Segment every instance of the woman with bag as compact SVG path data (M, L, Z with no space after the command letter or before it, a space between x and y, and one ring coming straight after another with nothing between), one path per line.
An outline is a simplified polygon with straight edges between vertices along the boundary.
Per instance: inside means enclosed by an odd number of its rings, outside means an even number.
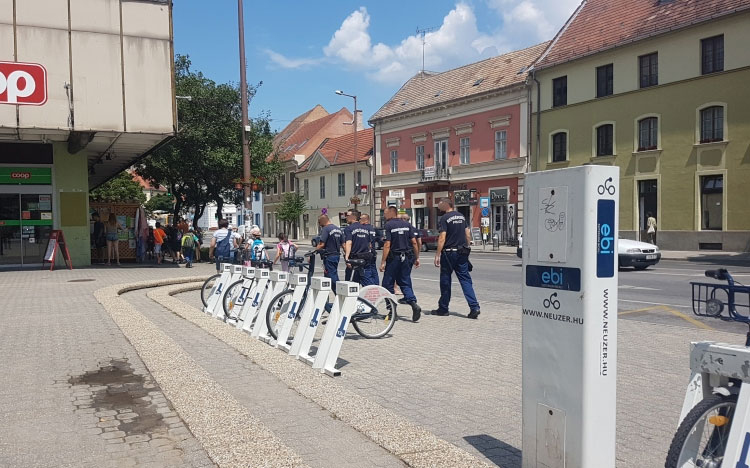
M650 211L647 214L647 234L648 242L655 245L657 222Z

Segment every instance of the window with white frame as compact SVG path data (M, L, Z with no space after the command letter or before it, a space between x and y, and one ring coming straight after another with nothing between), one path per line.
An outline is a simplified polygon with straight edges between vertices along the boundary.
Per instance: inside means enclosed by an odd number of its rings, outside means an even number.
M345 174L343 173L339 173L337 177L338 187L337 185L338 191L338 196L341 197L345 196Z
M390 173L394 174L398 172L398 151L393 149L390 153Z
M289 190L290 192L294 192L296 183L295 182L296 176L294 172L289 172Z
M563 162L567 160L567 132L558 132L552 135L552 162Z
M278 179L274 179L273 188L273 193L274 195L278 194Z
M700 143L706 143L720 141L724 140L723 128L724 124L724 108L721 106L713 106L700 110Z
M286 192L286 177L287 176L283 175L281 177L281 191L282 193Z
M325 199L326 195L326 183L325 176L320 176L320 198L321 200Z
M424 145L418 145L416 148L416 169L419 170L423 170L424 168Z
M308 179L304 179L303 185L303 189L304 197L307 199L309 199L309 181Z
M658 149L658 117L648 117L640 120L638 123L638 151L645 151Z
M505 129L501 131L495 131L495 159L507 159L507 133Z
M460 138L460 164L465 165L470 164L470 137Z
M603 124L596 128L596 156L608 156L614 154L613 148L614 124Z

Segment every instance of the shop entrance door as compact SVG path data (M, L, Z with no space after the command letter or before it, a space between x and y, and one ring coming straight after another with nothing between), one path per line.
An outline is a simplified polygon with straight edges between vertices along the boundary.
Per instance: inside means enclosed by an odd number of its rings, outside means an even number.
M493 206L494 210L494 234L498 234L499 236L500 243L505 244L508 242L508 212L506 204L499 204Z
M658 206L658 181L655 179L638 181L639 201L638 209L639 213L639 238L643 241L648 241L647 228L647 219L650 212L658 222L659 219L657 210Z
M41 264L43 253L53 226L52 213L52 193L0 193L0 267Z

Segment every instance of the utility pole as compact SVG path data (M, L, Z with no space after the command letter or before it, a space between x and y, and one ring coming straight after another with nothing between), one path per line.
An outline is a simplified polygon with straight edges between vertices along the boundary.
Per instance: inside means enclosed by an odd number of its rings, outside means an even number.
M243 0L238 0L239 51L240 57L240 88L241 92L242 134L243 170L243 187L244 209L243 218L246 228L253 224L252 214L252 198L250 180L251 173L249 144L247 135L250 128L248 117L248 96L246 70L245 43L244 36L244 23Z
M436 30L436 27L430 27L421 29L417 27L416 33L421 36L422 48L422 75L424 75L425 69L425 48L426 42L425 37L426 33Z

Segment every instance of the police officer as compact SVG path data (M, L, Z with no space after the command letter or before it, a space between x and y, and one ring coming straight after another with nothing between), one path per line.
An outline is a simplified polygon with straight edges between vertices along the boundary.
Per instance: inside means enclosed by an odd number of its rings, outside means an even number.
M342 229L344 241L344 247L346 242L346 241L351 239L352 235L351 231L356 228L360 226L358 218L359 213L352 210L346 211L346 216L347 226ZM350 281L352 277L353 270L351 265L347 264L345 270L345 281Z
M354 222L344 230L345 240L344 248L348 271L353 271L349 263L349 259L358 259L365 260L365 266L360 270L355 271L351 278L352 281L358 282L363 286L378 284L378 276L373 255L373 249L374 229L370 226L366 226L358 222ZM369 223L369 216L367 220Z
M386 238L383 250L383 257L381 262L380 271L384 273L382 284L389 292L394 293L394 282L400 286L407 304L411 306L413 313L412 317L414 322L418 321L421 315L421 309L413 292L411 278L412 265L419 268L419 252L409 224L398 218L398 213L396 207L390 205L385 211L385 217L387 221L385 225L385 234Z
M331 286L333 291L335 291L336 282L339 280L338 275L338 265L340 257L340 252L343 241L343 234L340 228L331 222L327 215L322 215L318 218L318 222L321 228L320 237L320 241L315 249L323 251L323 255L325 276L331 279Z
M412 225L411 226L410 220L410 216L405 213L399 215L399 218L405 222L410 225L412 237L416 240L417 246L418 251L422 252L422 244L421 235L418 229ZM405 297L402 297L398 302L402 304L406 304L408 303Z
M438 208L445 213L439 220L438 225L439 235L434 263L436 267L440 267L440 286L441 294L438 304L438 309L432 311L430 315L446 316L449 312L449 304L451 296L451 275L455 272L470 309L468 318L477 319L480 313L480 307L475 294L469 270L469 261L471 233L464 216L455 210L453 202L450 198L442 198L439 203Z

